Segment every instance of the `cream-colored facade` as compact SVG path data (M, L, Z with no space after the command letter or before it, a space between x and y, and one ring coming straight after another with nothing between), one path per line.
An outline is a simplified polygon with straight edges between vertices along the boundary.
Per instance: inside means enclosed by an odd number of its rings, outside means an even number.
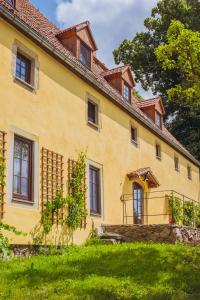
M5 21L0 19L0 108L1 113L0 122L0 130L6 132L6 180L4 214L3 221L12 225L25 232L30 232L39 221L41 214L41 149L44 147L64 156L64 181L67 182L67 162L68 158L77 159L79 151L87 151L87 165L91 164L99 168L101 175L101 195L102 211L101 216L90 216L89 187L87 191L87 208L89 213L87 219L87 226L85 230L77 231L75 235L75 242L80 243L84 241L88 235L94 222L95 227L104 224L123 224L123 206L120 197L125 194L132 194L133 180L128 180L127 173L141 168L150 167L161 185L154 190L174 190L195 200L199 200L199 167L132 117L75 74L49 55L27 37ZM26 203L14 202L12 198L13 173L13 139L15 133L30 139L34 142L34 204L30 205ZM13 48L17 41L37 57L37 86L33 89L13 78ZM99 131L88 125L87 118L87 102L88 96L99 104ZM158 214L165 211L164 203L155 199L149 202L149 214ZM130 133L131 124L138 128L138 147L131 142ZM13 237L12 243L26 243L30 241L30 236L25 237ZM157 217L151 218L150 223L163 223L168 222L168 217ZM155 154L155 143L161 144L162 159L158 160ZM174 170L174 158L175 154L179 156L180 172ZM192 168L192 180L188 180L187 171L188 164ZM146 183L137 179L146 192L150 192ZM129 209L131 214L133 202L130 202ZM148 202L146 198L144 208ZM88 169L87 171L87 183L88 181Z

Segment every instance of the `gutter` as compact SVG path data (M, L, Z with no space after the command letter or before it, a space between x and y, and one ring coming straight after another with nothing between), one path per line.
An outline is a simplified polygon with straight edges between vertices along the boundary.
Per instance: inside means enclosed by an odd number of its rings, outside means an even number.
M63 64L82 79L90 84L102 94L120 108L131 116L135 118L139 123L148 129L165 142L179 152L193 163L200 168L200 162L196 159L189 153L185 151L171 140L168 140L161 130L153 126L149 121L145 119L136 111L129 105L124 102L120 99L113 93L109 90L100 82L96 78L93 74L88 74L85 67L80 66L66 55L57 49L41 35L35 30L31 28L23 21L17 16L11 12L0 3L0 17L1 17L25 35L30 38L39 46L49 54Z

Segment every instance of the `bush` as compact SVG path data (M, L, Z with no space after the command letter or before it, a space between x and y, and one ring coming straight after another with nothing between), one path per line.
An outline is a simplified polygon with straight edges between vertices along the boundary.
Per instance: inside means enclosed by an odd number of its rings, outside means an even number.
M189 201L185 202L184 201L183 210L183 225L188 226L192 226L194 225L195 213L195 207L193 203Z

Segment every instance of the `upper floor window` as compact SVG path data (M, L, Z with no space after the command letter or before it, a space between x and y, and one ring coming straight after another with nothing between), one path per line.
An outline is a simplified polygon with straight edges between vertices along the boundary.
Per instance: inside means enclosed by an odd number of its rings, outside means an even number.
M174 163L175 169L176 171L180 171L180 167L178 155L177 157L175 154L174 159Z
M21 80L29 84L31 84L31 60L24 56L20 53L18 51L16 61L16 77Z
M187 168L187 175L188 179L190 179L191 181L192 177L192 173L191 166L188 165Z
M161 160L161 147L157 142L156 144L156 158L160 160Z
M84 65L89 68L91 68L91 51L84 43L80 42L80 62Z
M131 127L131 142L137 145L138 141L138 131L136 127L132 126Z
M100 169L90 165L89 170L89 185L90 203L90 213L92 214L96 214L100 215L101 213L101 196L100 181L101 183L100 174Z
M160 113L156 112L155 119L155 123L157 127L162 128L162 117Z
M95 103L89 100L88 101L88 123L89 123L96 126L97 127L99 122L98 121L98 104Z
M123 97L128 101L126 102L130 102L131 92L131 88L126 84L124 84L123 93Z
M33 150L32 152L33 145L32 141L31 141L20 136L15 135L14 137L14 141L13 170L13 198L17 200L27 201L32 202L32 171L33 173L32 164L33 166L32 161Z

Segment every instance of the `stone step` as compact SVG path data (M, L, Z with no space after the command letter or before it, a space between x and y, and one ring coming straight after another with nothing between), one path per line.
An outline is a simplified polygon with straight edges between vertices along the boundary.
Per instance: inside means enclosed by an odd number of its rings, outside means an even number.
M104 244L118 244L121 242L116 240L117 239L111 239L105 238L107 239L101 239L101 243Z

